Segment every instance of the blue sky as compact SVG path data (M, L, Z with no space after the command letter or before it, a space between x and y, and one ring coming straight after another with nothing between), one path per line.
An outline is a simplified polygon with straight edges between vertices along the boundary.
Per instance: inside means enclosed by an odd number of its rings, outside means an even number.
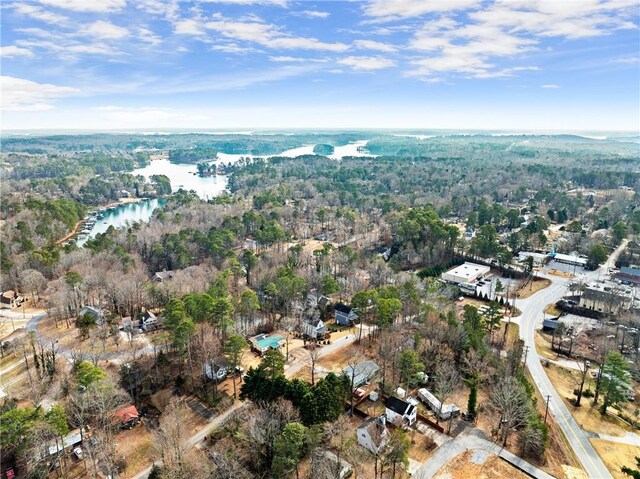
M2 125L4 129L68 128L73 129L196 128L430 128L552 130L640 130L639 0L402 0L324 1L266 0L5 0L2 5Z

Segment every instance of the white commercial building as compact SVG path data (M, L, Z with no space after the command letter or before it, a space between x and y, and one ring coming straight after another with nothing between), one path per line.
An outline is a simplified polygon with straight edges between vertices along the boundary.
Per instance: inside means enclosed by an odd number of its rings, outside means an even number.
M541 266L545 264L549 260L549 256L547 254L531 252L520 252L518 256L519 262L524 263L529 257L533 258L533 262L534 266Z
M441 278L446 281L457 284L462 283L471 283L480 277L490 272L490 267L483 265L467 262L441 274Z
M584 267L587 263L587 258L582 257L575 255L570 255L558 253L551 253L550 255L555 261L571 265Z

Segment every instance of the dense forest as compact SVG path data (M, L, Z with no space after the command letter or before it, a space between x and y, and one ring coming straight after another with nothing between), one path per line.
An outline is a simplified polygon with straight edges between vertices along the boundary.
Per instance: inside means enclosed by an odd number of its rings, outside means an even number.
M72 428L90 426L93 437L111 447L89 449L93 475L129 472L133 458L116 452L116 437L124 433L110 422L112 411L131 403L148 413L143 424L159 448L156 477L289 477L302 471L321 471L318 454L325 449L376 476L405 468L414 432L394 429L386 453L365 457L354 441L354 401L348 376L319 368L320 351L332 349L332 333L349 339L347 365L374 359L380 368L377 390L386 397L403 388L429 387L445 402L456 396L467 413L456 424L488 418L476 425L495 441L541 467L557 467L545 461L549 450L571 463L566 444L549 425L524 364L527 355L518 334L503 318L515 312L499 279L478 303L460 304L461 288L437 279L444 270L469 260L493 267L517 287L519 280L534 282L533 264L516 261L521 251L576 253L588 259L587 268L596 269L618 245L630 240L620 262L637 265L637 236L640 232L640 175L637 144L587 139L575 136L457 135L416 138L383 132L273 133L250 135L167 134L163 135L107 134L7 138L3 146L0 260L3 290L19 291L33 306L49 313L49 334L59 334L60 342L33 333L7 347L32 367L24 388L1 407L3 450L33 477L40 477L50 466L35 453L43 441L57 440ZM160 155L175 163L192 163L201 180L220 174L214 164L218 153L247 155L224 169L227 191L208 200L176 186L167 175L144 177L130 173ZM107 229L80 246L61 241L92 210L123 199L134 201L151 197L163 198L150 220ZM227 424L207 433L205 461L180 426L190 400L219 413L234 408ZM254 334L279 333L282 346L257 355L251 339ZM329 159L337 147L364 140L368 155ZM334 323L335 307L349 305L359 320L348 328ZM211 375L222 360L230 372L226 391ZM284 150L315 144L313 155L282 157ZM313 339L303 327L323 320L331 327ZM437 430L450 434L453 420L444 425L437 416L433 420ZM603 393L606 408L623 400ZM42 401L57 405L45 413ZM320 294L329 306L318 307Z

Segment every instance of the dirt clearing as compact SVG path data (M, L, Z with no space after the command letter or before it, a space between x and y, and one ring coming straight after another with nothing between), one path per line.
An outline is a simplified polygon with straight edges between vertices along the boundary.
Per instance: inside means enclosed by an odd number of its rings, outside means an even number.
M529 476L495 455L491 454L487 455L484 451L467 451L448 462L434 477L437 479L466 479L470 478L479 479L529 479Z

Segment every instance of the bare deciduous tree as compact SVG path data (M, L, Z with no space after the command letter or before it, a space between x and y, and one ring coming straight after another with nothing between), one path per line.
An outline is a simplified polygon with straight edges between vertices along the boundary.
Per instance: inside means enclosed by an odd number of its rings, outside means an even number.
M500 379L494 387L491 397L492 403L500 415L500 424L503 446L506 446L509 434L512 428L522 425L525 421L528 410L527 403L527 396L523 386L513 376L508 376Z

